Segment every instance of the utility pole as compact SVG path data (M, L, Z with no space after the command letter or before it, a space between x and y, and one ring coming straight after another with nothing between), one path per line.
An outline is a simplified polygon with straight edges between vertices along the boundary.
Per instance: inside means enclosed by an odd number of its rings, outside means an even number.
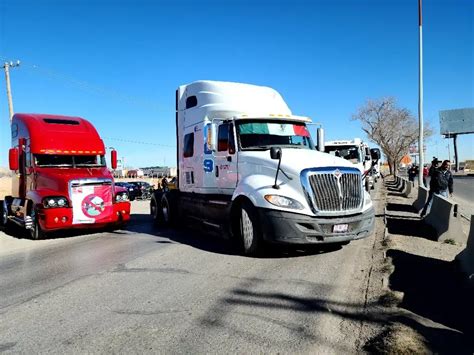
M5 72L6 82L7 95L9 108L9 114L10 124L11 124L14 112L12 98L10 81L9 68L17 67L21 64L19 60L15 63L11 62L5 62L3 66L2 66Z
M423 62L422 39L422 0L418 0L419 18L419 102L418 106L419 126L419 142L418 146L419 154L419 164L421 170L424 165L424 156L423 147L424 149L423 138L424 131L423 122ZM418 178L419 186L424 187L423 182L423 174L418 174Z

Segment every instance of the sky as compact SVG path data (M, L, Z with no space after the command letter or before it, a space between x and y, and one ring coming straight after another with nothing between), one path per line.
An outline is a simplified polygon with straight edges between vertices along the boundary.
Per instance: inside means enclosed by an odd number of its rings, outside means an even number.
M107 147L114 147L130 167L163 165L176 166L174 112L175 91L178 86L197 80L216 80L242 82L273 87L281 93L294 114L308 116L324 126L326 140L367 138L357 122L350 119L369 98L392 97L418 117L418 0L231 0L227 1L95 0L0 0L0 62L21 60L21 66L11 69L11 85L15 112L48 113L83 117L95 124ZM425 0L423 4L424 118L434 129L435 135L426 142L426 161L433 157L453 159L453 142L439 135L439 110L474 107L474 0ZM5 91L5 78L0 75L0 166L7 166L10 142L8 107ZM458 136L459 160L474 159L474 134Z

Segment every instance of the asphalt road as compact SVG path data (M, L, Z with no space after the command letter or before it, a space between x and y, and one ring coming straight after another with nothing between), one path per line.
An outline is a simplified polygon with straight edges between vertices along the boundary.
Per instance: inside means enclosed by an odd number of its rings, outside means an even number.
M471 215L474 215L474 176L453 176L453 189L454 191L452 199L459 205L460 210L463 215L470 219ZM427 186L429 186L429 177L427 180ZM415 183L417 184L417 179Z
M459 205L462 213L470 217L470 216L474 215L474 177L454 177L453 182L453 187L454 191L453 196L453 200L457 202Z
M373 256L374 236L354 242L337 250L324 249L273 251L261 258L249 258L234 254L232 247L224 241L189 230L176 231L154 229L148 214L147 202L133 202L134 217L126 231L63 237L42 241L18 240L7 237L0 231L0 242L5 239L9 248L0 249L0 352L11 353L286 353L351 353L359 351L370 327L377 327L376 318L368 318L366 312ZM383 218L377 217L377 227L383 231ZM376 205L379 211L384 207Z

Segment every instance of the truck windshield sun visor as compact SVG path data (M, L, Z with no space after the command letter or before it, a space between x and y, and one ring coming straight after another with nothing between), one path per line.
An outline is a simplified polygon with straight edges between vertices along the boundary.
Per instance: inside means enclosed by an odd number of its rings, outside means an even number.
M101 167L105 166L105 157L102 155L66 155L44 154L34 154L35 161L35 165L39 167Z
M268 149L273 146L287 148L310 149L314 151L315 147L305 123L298 123L290 121L283 121L277 120L273 121L253 120L246 120L237 123L237 131L241 148L244 150L259 149Z

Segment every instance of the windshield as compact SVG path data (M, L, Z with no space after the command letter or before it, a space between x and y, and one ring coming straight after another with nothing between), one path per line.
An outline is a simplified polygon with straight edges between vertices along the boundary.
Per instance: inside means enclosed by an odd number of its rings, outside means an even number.
M35 166L42 167L105 167L105 157L102 155L61 155L39 154L34 155L35 162Z
M244 121L237 121L237 134L240 147L243 150L264 150L269 149L273 146L288 148L307 149L315 150L315 148L310 136L308 129L304 123L277 120L271 121L253 120L255 121L246 120Z
M358 163L362 161L361 158L359 150L357 146L341 145L337 145L339 146L325 146L325 152L335 156L341 157L352 162L353 163Z

